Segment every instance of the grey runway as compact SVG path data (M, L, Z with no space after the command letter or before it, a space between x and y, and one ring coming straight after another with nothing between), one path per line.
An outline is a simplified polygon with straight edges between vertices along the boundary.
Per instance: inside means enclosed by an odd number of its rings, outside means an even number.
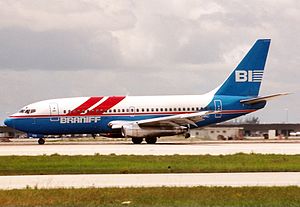
M300 154L300 142L292 143L281 142L275 143L219 143L203 144L196 143L198 144L170 144L165 143L152 145L142 144L143 145L123 144L125 143L119 144L118 143L112 144L82 144L78 143L62 144L48 144L42 145L34 144L30 145L26 144L22 145L6 144L0 145L0 156L9 155L50 155L56 153L62 155L92 155L96 154L107 155L111 154L124 155L132 154L133 155L171 155L175 154L186 155L198 155L209 154L213 155L243 153L252 153L275 154Z
M260 173L197 173L193 174L189 173L177 174L103 174L94 175L96 174L64 175L44 175L10 176L0 176L0 189L21 189L29 187L34 188L79 188L96 187L100 188L111 187L150 187L173 186L181 187L204 186L231 186L235 187L244 186L288 186L292 185L296 186L300 186L300 172L264 172Z

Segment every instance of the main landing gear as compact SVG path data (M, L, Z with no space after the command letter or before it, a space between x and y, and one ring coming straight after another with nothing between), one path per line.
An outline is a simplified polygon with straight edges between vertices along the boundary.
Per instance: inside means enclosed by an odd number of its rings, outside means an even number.
M155 144L157 140L157 137L148 137L144 140L146 140L147 144Z
M45 139L43 138L39 138L38 140L38 144L43 145L45 143Z
M189 139L191 135L190 134L190 133L187 133L184 135L187 140L188 137Z
M134 144L141 144L143 140L143 138L135 137L136 138L132 138L133 145Z
M147 144L155 144L157 141L157 137L146 137L145 140ZM143 142L143 138L135 137L136 138L132 138L132 142L135 144L141 144Z

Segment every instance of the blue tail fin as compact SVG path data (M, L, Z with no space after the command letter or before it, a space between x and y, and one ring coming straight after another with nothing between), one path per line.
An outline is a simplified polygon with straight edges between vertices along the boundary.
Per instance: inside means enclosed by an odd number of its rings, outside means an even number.
M260 39L256 41L256 42L247 54L232 73L230 75L227 80L223 83L219 89L217 90L216 95L221 95L244 96L258 96L263 74L265 65L269 48L270 43L270 39Z

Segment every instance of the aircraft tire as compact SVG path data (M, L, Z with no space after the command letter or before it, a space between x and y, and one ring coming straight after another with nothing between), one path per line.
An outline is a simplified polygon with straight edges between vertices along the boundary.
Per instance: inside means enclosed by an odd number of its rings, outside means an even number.
M141 144L143 140L143 138L135 137L136 138L132 138L133 145L134 144Z
M186 133L185 136L186 140L187 138L191 138L189 137L191 136L190 133Z
M146 140L147 144L155 144L157 140L157 137L148 137L144 140Z
M41 138L38 139L38 144L43 145L45 143L45 139Z

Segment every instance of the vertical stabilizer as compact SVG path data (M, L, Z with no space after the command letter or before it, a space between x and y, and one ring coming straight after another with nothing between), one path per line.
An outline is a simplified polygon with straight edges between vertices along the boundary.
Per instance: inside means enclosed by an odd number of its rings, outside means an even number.
M268 53L270 43L271 39L258 39L253 46L239 64L233 71L228 78L218 89L215 95L221 95L242 96L258 96L261 83L263 76L264 69Z

